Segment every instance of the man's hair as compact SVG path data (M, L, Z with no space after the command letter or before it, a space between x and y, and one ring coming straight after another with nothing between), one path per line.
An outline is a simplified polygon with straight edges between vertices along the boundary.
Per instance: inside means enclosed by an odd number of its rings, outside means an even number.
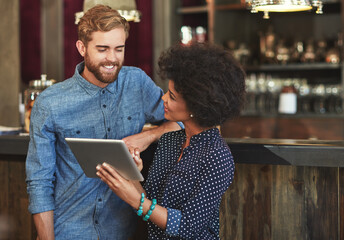
M202 127L209 127L219 125L228 119L239 115L245 101L245 74L242 68L229 52L224 50L218 46L207 44L194 43L189 46L176 45L163 52L159 59L159 75L164 79L172 80L174 83L174 87L177 92L182 95L188 109L194 116L195 121Z
M128 39L130 26L126 19L121 16L117 11L107 6L101 5L96 5L96 6L88 10L80 20L78 24L78 39L80 40L87 46L88 42L92 40L91 36L93 32L99 31L103 32L107 32L117 28L123 28L126 34L126 38Z

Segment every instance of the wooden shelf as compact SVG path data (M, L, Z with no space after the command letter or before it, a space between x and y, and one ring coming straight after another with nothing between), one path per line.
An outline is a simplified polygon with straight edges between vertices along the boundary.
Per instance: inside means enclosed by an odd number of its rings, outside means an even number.
M277 65L279 64L273 65L274 64L255 66L247 66L243 68L248 71L284 71L305 70L339 70L344 65L341 63L336 64L326 63L291 63L293 64Z
M245 4L241 3L239 4L227 4L219 5L215 6L215 10L247 10L247 8Z
M207 13L208 9L207 5L203 5L205 6L198 6L186 7L178 8L177 11L178 14L192 14L203 13Z

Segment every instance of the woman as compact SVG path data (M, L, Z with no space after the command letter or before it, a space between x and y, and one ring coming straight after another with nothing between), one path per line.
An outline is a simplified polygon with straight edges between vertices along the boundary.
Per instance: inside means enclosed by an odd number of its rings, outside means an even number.
M169 90L162 98L164 102L166 119L172 121L181 121L186 129L167 133L161 137L144 188L137 182L124 180L114 169L105 164L97 167L100 178L121 198L137 210L137 214L148 221L148 239L219 239L219 207L222 196L232 182L234 174L234 164L232 155L226 143L222 138L216 126L222 123L226 120L239 114L244 102L245 92L245 75L242 69L229 53L215 46L195 43L189 46L174 46L162 54L159 60L160 76L169 79ZM141 170L142 162L136 153L135 158Z

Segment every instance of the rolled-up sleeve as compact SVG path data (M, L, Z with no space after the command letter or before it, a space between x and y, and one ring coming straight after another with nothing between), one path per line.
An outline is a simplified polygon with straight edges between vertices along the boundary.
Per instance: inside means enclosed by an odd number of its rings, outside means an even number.
M48 108L39 102L39 97L36 101L31 113L30 130L30 140L26 163L26 176L27 190L29 197L29 210L32 214L54 210L54 185L55 175L54 177L56 160L55 145L55 135L53 131L52 116L49 112Z

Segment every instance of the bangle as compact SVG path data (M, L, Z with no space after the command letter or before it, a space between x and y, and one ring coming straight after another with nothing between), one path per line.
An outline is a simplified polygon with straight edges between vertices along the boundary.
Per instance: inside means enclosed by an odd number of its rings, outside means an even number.
M137 211L137 215L140 216L142 215L143 211L143 205L145 198L145 194L143 193L141 193L141 197L139 209Z
M156 203L157 205L157 201L156 199L152 199L152 203L150 207L150 208L147 213L143 218L144 221L147 221L152 213L152 212L155 208Z

